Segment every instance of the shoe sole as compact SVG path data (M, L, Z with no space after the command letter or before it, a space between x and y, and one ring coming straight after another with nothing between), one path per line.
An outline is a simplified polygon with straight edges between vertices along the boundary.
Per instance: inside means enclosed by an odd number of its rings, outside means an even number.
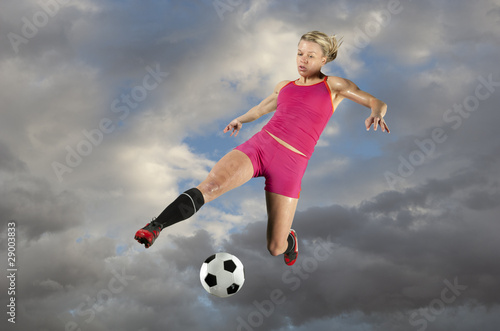
M285 264L289 266L293 266L296 261L298 257L298 242L297 235L295 231L296 230L291 229L291 234L293 231L293 235L295 240L295 248L294 250L296 254L296 256L294 260L288 263L287 263L285 259Z
M146 249L147 248L148 248L153 244L154 240L152 242L144 236L147 236L145 235L152 236L148 233L144 233L144 231L140 230L139 230L134 237L136 241L137 241L141 244L144 244ZM138 234L139 232L139 236Z

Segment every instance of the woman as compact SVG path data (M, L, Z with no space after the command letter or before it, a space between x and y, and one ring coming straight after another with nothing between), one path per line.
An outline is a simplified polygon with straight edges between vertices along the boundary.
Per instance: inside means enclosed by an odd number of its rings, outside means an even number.
M339 45L336 39L318 31L313 31L303 35L298 45L297 66L300 77L294 81L283 81L277 84L272 94L246 113L230 122L223 131L236 136L244 123L251 122L270 112L277 111L262 130L250 139L227 154L216 164L207 177L200 185L183 193L154 220L136 233L135 238L147 248L151 246L162 229L190 217L200 209L202 205L243 184L254 177L262 176L266 178L265 190L268 216L267 239L267 248L273 256L284 254L286 265L293 265L297 259L298 251L297 235L291 227L299 198L301 181L315 146L330 117L343 99L347 98L371 109L371 113L364 123L368 131L372 124L375 132L380 125L382 131L390 132L384 120L387 108L385 103L358 88L352 81L338 77L326 76L320 71L323 66L336 58Z

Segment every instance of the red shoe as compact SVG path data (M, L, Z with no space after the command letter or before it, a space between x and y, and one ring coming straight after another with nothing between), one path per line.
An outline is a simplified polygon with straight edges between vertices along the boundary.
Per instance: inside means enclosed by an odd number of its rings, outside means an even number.
M159 235L162 229L161 225L157 224L153 221L149 223L144 227L136 232L135 237L136 240L140 243L145 245L145 248L149 248L154 242Z
M290 232L294 239L295 243L294 248L292 252L286 253L284 254L284 258L285 262L288 266L292 266L296 261L298 256L298 244L297 235L295 231L296 230L291 229Z

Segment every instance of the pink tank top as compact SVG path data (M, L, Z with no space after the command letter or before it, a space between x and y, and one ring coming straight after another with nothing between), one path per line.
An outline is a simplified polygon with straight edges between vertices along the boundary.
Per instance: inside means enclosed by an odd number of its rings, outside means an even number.
M330 88L329 88L326 77L322 82L312 85L306 86L296 85L294 81L290 82L281 89L278 96L276 112L263 129L284 141L306 155L309 160L314 150L315 146L334 111Z

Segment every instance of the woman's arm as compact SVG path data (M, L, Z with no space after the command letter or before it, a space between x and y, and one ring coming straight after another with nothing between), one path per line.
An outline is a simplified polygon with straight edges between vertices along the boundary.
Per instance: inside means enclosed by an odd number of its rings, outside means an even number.
M385 122L384 117L387 111L387 104L376 98L370 94L359 89L359 87L351 81L340 77L329 77L328 82L331 88L337 95L337 97L346 98L371 109L371 114L365 121L366 128L368 131L372 124L376 132L379 125L383 131L391 132Z
M241 128L243 123L247 123L256 120L262 116L276 110L277 104L277 99L279 92L283 86L287 84L290 81L283 81L277 84L272 94L267 97L263 100L256 106L252 108L246 113L230 122L225 128L223 132L225 133L232 130L231 135L235 134L235 138Z

